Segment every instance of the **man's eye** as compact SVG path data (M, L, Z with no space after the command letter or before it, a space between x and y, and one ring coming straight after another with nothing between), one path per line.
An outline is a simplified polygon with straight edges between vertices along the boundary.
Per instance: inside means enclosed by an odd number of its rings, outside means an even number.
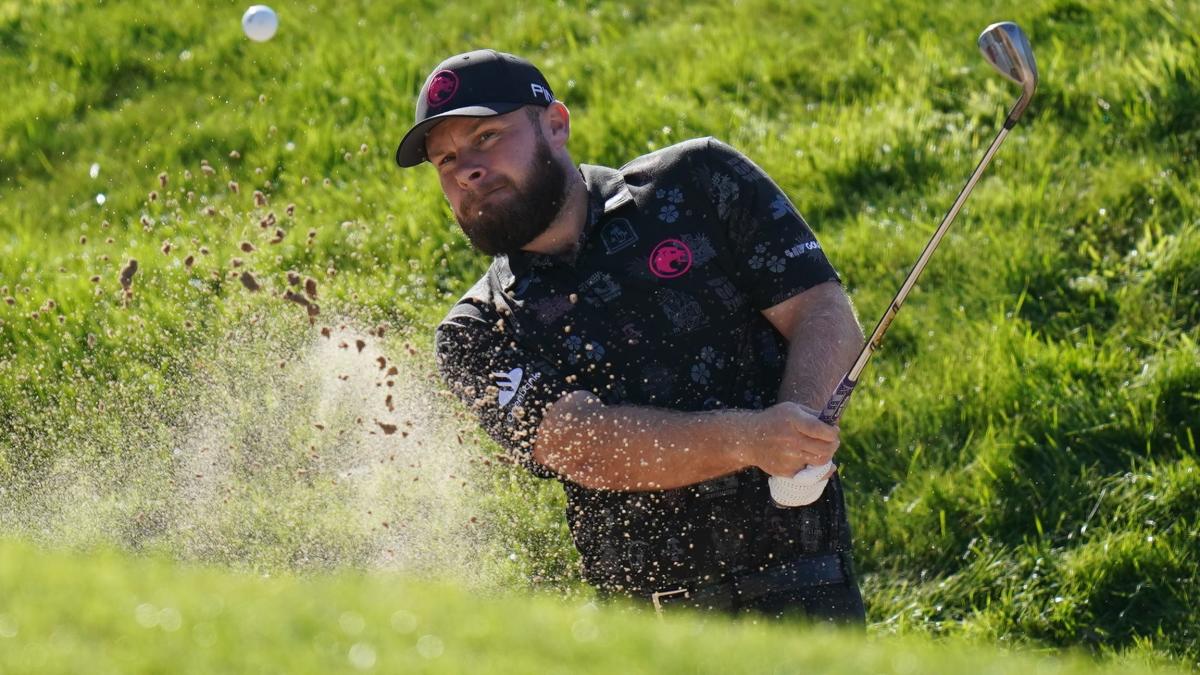
M494 131L485 131L479 134L479 142L483 142L497 135Z
M448 154L441 157L438 161L438 166L444 166L448 164L454 160L454 156L449 154Z

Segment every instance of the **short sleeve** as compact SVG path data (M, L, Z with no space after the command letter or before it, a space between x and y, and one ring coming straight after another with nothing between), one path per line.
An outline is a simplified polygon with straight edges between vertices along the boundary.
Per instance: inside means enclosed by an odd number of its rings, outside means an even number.
M711 201L729 248L727 262L733 271L735 285L750 298L756 310L764 310L816 285L830 281L840 282L840 278L826 257L814 233L785 194L764 171L735 149L714 139L709 139L702 165L696 173Z
M505 328L503 319L464 301L440 324L435 334L435 354L440 375L449 388L478 418L485 431L509 452L511 457L540 478L558 478L558 474L534 460L532 453L539 425L547 408L565 394L573 390L547 361L521 348Z

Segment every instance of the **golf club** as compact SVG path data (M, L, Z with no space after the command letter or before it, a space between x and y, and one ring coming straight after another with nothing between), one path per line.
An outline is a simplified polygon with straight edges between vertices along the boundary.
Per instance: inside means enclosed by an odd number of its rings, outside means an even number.
M1037 67L1029 41L1019 26L1012 22L1000 22L987 26L978 39L980 50L991 65L1008 79L1022 86L1022 94L1010 111L1004 124L926 246L849 370L820 414L819 419L829 424L838 422L862 372L919 276L999 147L1026 109L1036 89L1038 81ZM780 507L801 506L815 501L824 491L827 479L820 479L833 467L831 462L817 467L807 467L791 478L771 476L769 482L772 499Z

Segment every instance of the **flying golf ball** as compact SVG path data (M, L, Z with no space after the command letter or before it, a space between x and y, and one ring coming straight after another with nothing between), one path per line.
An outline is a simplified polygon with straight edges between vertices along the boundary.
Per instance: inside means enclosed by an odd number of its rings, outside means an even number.
M262 42L269 40L273 37L278 27L278 18L275 12L269 7L265 5L255 5L248 8L242 18L242 25L246 36L255 41Z

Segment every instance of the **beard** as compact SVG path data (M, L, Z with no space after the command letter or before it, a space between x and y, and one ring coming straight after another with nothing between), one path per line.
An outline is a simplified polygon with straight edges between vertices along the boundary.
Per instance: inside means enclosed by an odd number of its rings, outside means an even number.
M530 174L521 186L505 178L499 185L509 193L505 199L493 198L488 206L482 206L481 196L473 193L464 197L460 214L454 214L464 233L475 248L484 253L492 256L513 254L547 230L561 211L566 201L566 172L554 158L544 137L539 132Z

